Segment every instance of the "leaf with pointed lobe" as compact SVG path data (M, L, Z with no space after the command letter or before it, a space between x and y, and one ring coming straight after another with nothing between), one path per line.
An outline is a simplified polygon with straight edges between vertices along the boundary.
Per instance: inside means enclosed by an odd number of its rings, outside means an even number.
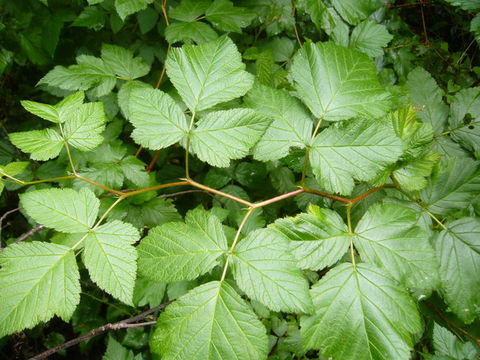
M8 135L11 142L22 151L30 154L31 159L35 160L44 161L57 157L64 146L64 141L60 134L55 129L45 129L41 130L36 130L21 132L15 132Z

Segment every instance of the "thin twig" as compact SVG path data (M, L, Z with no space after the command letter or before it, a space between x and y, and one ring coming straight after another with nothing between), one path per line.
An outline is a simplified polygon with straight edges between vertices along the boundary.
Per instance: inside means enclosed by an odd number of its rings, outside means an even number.
M151 172L151 171L155 165L158 159L160 154L160 150L156 150L153 157L152 158L150 162L146 168L146 172L148 173Z
M36 227L27 232L19 237L15 240L15 243L19 243L19 242L23 241L32 236L39 231L44 229L45 227L44 225L40 225Z
M154 325L157 321L151 321L140 323L136 322L148 317L151 314L164 308L173 301L169 301L135 316L112 324L112 323L107 324L100 327L92 330L88 333L82 336L75 338L64 343L54 347L29 359L32 360L41 360L46 358L52 355L61 350L64 350L91 338L102 334L111 330L115 330L127 328L131 328L147 326Z
M21 210L21 207L16 207L18 208L15 208L11 210L5 212L0 218L0 224L4 221L6 217L13 213L17 212L17 211Z

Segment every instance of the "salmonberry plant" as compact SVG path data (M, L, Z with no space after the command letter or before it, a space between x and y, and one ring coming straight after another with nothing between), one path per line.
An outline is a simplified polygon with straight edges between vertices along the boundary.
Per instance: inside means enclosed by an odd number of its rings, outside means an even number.
M477 42L480 38L480 4L475 0L453 0L432 2L357 0L162 0L17 0L0 3L0 60L3 131L0 166L4 230L0 266L0 348L6 359L12 356L42 359L53 354L110 359L404 359L477 359L480 333L480 139L480 89Z

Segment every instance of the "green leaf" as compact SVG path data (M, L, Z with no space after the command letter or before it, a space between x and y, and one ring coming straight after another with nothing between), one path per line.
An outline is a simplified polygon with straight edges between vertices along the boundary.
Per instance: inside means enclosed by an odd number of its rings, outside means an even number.
M480 88L471 88L467 89L464 89L457 93L451 106L451 115L449 121L451 138L467 149L473 152L480 153Z
M81 27L85 27L97 31L103 28L105 24L106 18L106 12L99 6L86 6L71 25L72 26Z
M255 17L255 14L246 8L240 7L235 7L231 1L227 0L215 0L206 11L206 19L215 27L222 31L241 33L243 28L248 26Z
M314 140L310 156L310 162L313 170L321 185L329 191L347 195L352 192L354 185L354 179L365 181L371 180L387 165L395 162L402 153L403 148L402 141L395 134L393 130L381 122L365 120L353 120L334 125L321 132Z
M231 359L246 360L257 359L261 360L266 359L268 351L268 340L264 326L255 315L252 310L227 282L214 281L202 285L192 290L167 307L158 320L157 326L150 343L153 352L161 354L164 360L195 358L199 360L208 359L212 360Z
M185 223L175 222L167 223L152 229L147 237L143 239L138 247L139 257L138 264L140 273L150 279L162 282L168 282L194 279L200 275L210 270L217 264L217 260L228 248L221 222L214 216L202 209L198 208L187 213Z
M38 130L10 133L8 136L13 145L14 145L24 152L29 153L32 160L45 161L54 158L59 155L60 152L64 145L64 141L58 132L52 129L45 129L43 130Z
M357 25L361 21L365 19L376 10L381 6L381 2L377 0L332 0L332 4L343 19L352 25Z
M416 191L424 189L428 185L426 177L430 176L434 167L440 158L439 154L427 152L420 157L413 160L404 166L394 171L393 174L397 183L404 189L408 191Z
M28 243L13 244L0 253L0 304L0 337L28 328L31 328L42 321L48 321L56 314L66 321L71 317L80 300L80 277L75 259L75 254L67 247L59 245L35 241Z
M478 10L480 9L480 5L478 1L476 0L445 0L449 3L455 6L459 6L461 8L465 10Z
M186 22L193 22L197 18L204 14L207 9L212 3L210 0L182 0L180 4L174 8L170 9L168 14L170 18L181 21Z
M124 176L126 178L137 186L146 188L149 184L149 176L145 169L145 164L140 160L134 156L127 156L121 161L120 166Z
M241 61L241 56L233 42L227 36L222 36L217 40L199 45L186 45L181 48L172 48L167 58L166 63L167 74L185 103L192 112L208 109L219 103L228 101L243 95L250 89L253 83L253 76L245 71L245 65Z
M114 87L116 83L116 79L113 70L100 59L89 55L81 55L76 58L78 65L72 65L67 68L63 66L57 66L43 77L38 84L44 84L66 90L87 90L93 87L92 94L97 97L107 95Z
M219 167L228 167L230 164L230 160L239 159L245 157L263 134L270 122L270 119L250 109L231 109L231 110L211 112L206 115L198 122L198 126L191 132L191 145L193 150L200 160L208 162L211 165Z
M150 67L144 60L139 57L133 57L133 52L118 46L106 44L102 44L101 56L106 65L107 65L114 71L117 76L121 77L125 80L131 80L145 76L150 71Z
M433 334L433 344L435 351L435 355L443 355L448 356L454 359L465 359L474 360L478 352L473 344L469 342L463 343L452 333L446 329L442 327L436 323L434 323Z
M350 39L349 46L362 52L372 57L380 56L383 55L383 48L392 40L393 36L388 31L385 25L378 24L368 20L361 23L353 29Z
M169 146L179 141L188 131L188 126L186 118L181 109L170 96L157 89L143 88L135 88L130 92L129 103L129 121L133 124L135 128L132 134L133 139L139 144L150 149L155 150L161 149Z
M443 230L436 238L434 242L437 255L440 261L440 273L442 288L441 292L450 309L465 323L470 323L479 316L480 292L480 255L480 220L477 218L464 218L445 224L449 230Z
M413 105L421 109L417 111L417 117L424 121L431 124L434 131L437 134L442 132L448 116L448 106L443 101L443 92L437 84L435 80L427 71L422 68L416 68L408 74L407 84L406 84L409 89Z
M266 306L275 311L311 313L313 309L307 280L303 276L301 272L296 266L296 259L288 252L288 240L278 232L268 229L261 229L251 233L239 243L233 254L233 274L238 285L249 297L262 303Z
M135 81L128 81L124 83L118 92L117 97L118 104L121 110L122 114L126 119L130 119L130 113L129 109L130 105L130 99L132 91L137 88L151 88L150 85L143 82L134 80Z
M165 30L165 38L168 43L172 44L178 42L182 42L189 43L194 42L200 44L212 41L218 38L218 35L208 24L200 22L179 22L170 24Z
M429 242L427 234L419 227L415 226L417 222L417 213L412 209L394 204L382 204L376 203L370 207L355 228L354 244L358 250L363 261L373 264L383 269L394 278L407 287L431 290L435 289L439 283L438 266L433 249Z
M381 87L378 81L374 65L368 56L355 50L345 48L329 42L325 43L306 43L297 53L294 58L290 73L291 82L297 92L297 96L305 103L317 118L332 121L338 121L356 117L381 117L389 108L388 93Z
M93 229L86 238L84 246L85 250L83 258L86 266L93 281L97 283L99 287L118 299L129 305L133 305L133 294L135 282L137 266L136 262L137 258L137 251L132 245L139 240L140 236L139 231L130 224L117 221L112 221Z
M106 351L101 360L134 360L134 355L132 351L124 347L120 343L115 340L113 336L110 335L108 339L108 343Z
M41 190L31 191L20 195L21 205L25 210L29 216L33 218L38 223L61 232L72 233L83 233L88 232L95 222L98 213L99 201L91 191L87 189L83 189L78 192L69 188L63 189L50 188Z
M101 134L105 127L106 118L102 102L96 102L92 103L88 103L72 109L71 110L68 115L68 119L63 126L63 133L66 140L73 147L81 151L88 151L93 149L99 145L103 141L103 137Z
M149 307L155 307L161 304L164 297L167 284L159 282L146 279L142 277L137 277L133 296L133 300L134 304L138 307L142 306L149 305Z
M13 162L4 166L0 166L0 174L5 174L11 176L15 176L23 173L27 168L30 164L29 162Z
M314 205L310 205L306 213L302 213L294 217L279 219L275 222L273 228L283 234L291 240L289 246L292 253L298 261L298 266L302 269L308 269L316 271L335 264L346 252L350 243L347 226L337 212L328 209L324 209Z
M70 113L76 108L82 105L84 101L85 97L85 93L82 91L78 91L66 97L55 105L58 115L58 122L63 123L67 121Z
M479 162L466 158L449 158L438 163L435 169L428 187L421 192L421 198L431 212L441 215L446 215L458 209L462 209L468 206L472 200L480 190L480 175Z
M310 15L312 21L319 30L323 30L330 34L323 25L326 14L328 17L328 11L326 6L323 2L315 0L301 0L298 4L303 6L306 13Z
M21 105L25 108L24 109L33 114L38 116L43 119L56 123L60 123L59 119L59 115L57 110L55 106L50 105L36 102L32 101L25 100L21 101Z
M422 328L419 314L415 304L406 290L400 288L397 284L373 266L365 264L360 264L355 267L350 264L342 264L329 271L311 290L316 313L311 316L302 316L301 321L301 327L303 342L306 349L319 349L324 356L346 360L395 359L402 360L410 359L410 351L413 346L413 334L420 332Z
M154 2L154 0L115 0L115 8L121 19L124 20L128 16L135 13L140 11L146 9L148 5Z
M289 153L290 147L304 148L310 144L312 131L312 121L308 112L302 104L296 99L289 95L287 91L274 89L257 83L247 94L245 98L245 105L264 115L274 119L260 140L253 149L255 159L263 161L268 161L277 160L284 157Z

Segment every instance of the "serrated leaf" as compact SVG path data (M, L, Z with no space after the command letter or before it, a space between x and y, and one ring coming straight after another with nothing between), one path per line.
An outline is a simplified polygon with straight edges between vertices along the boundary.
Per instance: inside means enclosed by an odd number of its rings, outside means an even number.
M198 126L191 132L191 145L193 150L200 160L205 161L211 165L219 167L228 167L230 164L230 160L239 159L245 157L263 134L270 122L270 119L250 109L231 109L231 110L211 112L207 114L198 122Z
M360 264L355 267L350 264L342 264L327 273L311 290L313 300L316 313L311 316L302 316L301 321L301 329L304 346L308 349L319 349L324 356L346 360L394 359L403 360L410 360L410 351L413 346L413 334L420 332L422 328L419 314L415 304L407 292L373 266L365 264Z
M180 22L176 23L173 23L167 26L165 30L165 38L168 43L172 44L178 42L184 42L188 44L195 42L196 44L200 44L212 41L218 38L218 35L208 24L200 22Z
M146 279L142 277L137 277L135 283L135 287L133 296L133 300L134 304L138 307L148 305L151 307L155 307L161 304L166 291L167 284L159 282Z
M369 56L374 57L383 55L383 48L392 40L393 36L388 31L385 25L378 24L372 21L367 20L362 22L353 29L350 39L349 46L363 52Z
M99 6L86 6L71 25L71 26L82 27L88 28L97 31L103 28L105 24L107 13Z
M158 320L157 326L151 340L151 347L153 352L161 354L164 360L195 358L199 360L207 359L212 360L232 359L245 360L257 359L261 360L266 359L268 351L268 340L264 326L258 319L252 310L227 282L214 281L202 285L192 290L167 307Z
M98 97L106 95L113 89L116 83L116 79L112 69L104 63L101 59L88 55L81 55L76 58L78 65L72 65L67 68L63 66L57 66L43 77L38 84L45 84L51 86L57 87L64 90L87 90L93 87L92 94Z
M63 123L68 119L68 114L70 114L72 110L78 107L83 104L85 98L85 94L83 91L79 91L72 94L65 97L65 98L55 105L55 107L58 113L58 122Z
M197 18L204 14L207 9L212 3L210 0L182 0L180 4L174 8L169 11L169 16L173 19L179 20L185 22L193 22Z
M434 323L433 334L433 344L435 351L435 355L444 355L450 357L454 359L463 359L474 360L477 354L478 353L473 344L469 342L463 343L452 333L446 329L442 327L436 323Z
M95 222L99 206L99 201L91 191L87 189L83 189L78 192L69 188L63 189L50 188L41 190L31 191L20 195L21 205L25 210L29 216L33 218L38 223L61 232L72 233L83 233L88 232Z
M306 213L302 213L294 217L279 219L275 222L273 228L278 231L291 240L289 247L298 262L297 266L303 269L308 269L316 271L335 264L346 252L350 243L350 238L347 227L342 218L335 212L328 209L324 209L314 205L310 205Z
M475 319L479 317L480 299L480 262L480 220L477 218L468 218L468 217L445 224L449 230L443 230L436 238L434 242L435 249L440 262L440 273L442 289L441 293L452 311L465 323L470 323Z
M290 80L297 92L297 96L305 103L317 118L332 121L337 121L349 119L353 117L381 117L389 108L389 94L379 85L374 65L367 55L355 50L345 48L328 42L326 43L306 43L295 55L290 72Z
M134 156L128 156L122 160L120 164L122 172L126 178L137 186L142 187L147 187L149 183L149 176L145 169L145 164L140 160Z
M435 153L425 153L420 157L413 160L404 166L396 170L392 173L397 183L404 189L408 191L416 191L424 189L427 185L427 181L426 177L430 176L434 167L437 163L441 156Z
M140 273L150 279L162 282L168 282L194 279L213 268L217 264L217 260L228 248L221 222L215 216L199 208L188 212L184 222L170 222L152 229L147 237L143 239L138 247L139 257L138 264Z
M57 110L55 106L32 101L25 100L21 101L21 105L25 108L24 109L33 114L38 116L43 119L56 123L60 123L59 119L59 115Z
M106 118L102 102L95 102L81 105L78 107L72 109L68 114L68 119L63 126L63 133L66 140L73 147L81 151L88 151L93 149L99 145L103 141L103 137L101 135L105 127Z
M0 174L5 174L11 176L15 176L23 173L31 163L27 162L23 161L24 162L13 162L8 164L4 166L0 166Z
M123 346L118 342L110 335L108 339L108 343L106 351L103 356L101 360L134 360L134 355L132 351L128 349Z
M139 231L130 224L117 221L112 221L98 227L90 232L85 240L84 247L85 250L83 258L85 264L93 281L97 283L99 287L124 303L132 305L137 266L136 262L137 258L137 251L132 245L139 240L140 236Z
M125 20L126 17L130 15L140 11L146 9L149 3L150 5L155 0L115 0L115 8L121 19Z
M421 191L421 198L431 212L435 214L446 215L458 209L462 209L469 205L474 196L480 191L480 173L479 162L466 158L449 158L443 160L437 164L428 187Z
M66 321L70 318L80 300L80 277L75 259L75 254L67 247L54 244L35 241L28 243L13 244L0 253L0 311L0 337L28 328L31 328L40 322L49 320L56 314Z
M373 12L381 6L381 2L377 0L332 0L332 4L343 19L352 25L357 25L361 21L367 18Z
M192 112L205 110L219 103L228 101L243 95L250 89L253 83L253 76L245 71L245 65L241 61L241 56L235 44L227 36L222 36L217 40L199 45L186 45L181 48L172 48L166 60L167 74L185 103Z
M124 83L118 92L117 97L117 101L120 108L123 116L127 119L129 119L130 115L129 109L130 99L131 94L134 89L139 88L151 88L150 85L143 82L134 80L135 81L128 81Z
M241 7L235 7L231 1L227 0L215 0L206 11L205 15L207 20L220 30L228 32L234 32L241 33L243 28L249 25L255 17L255 13L251 12L249 9Z
M64 141L58 132L52 129L45 129L41 130L37 130L21 132L11 133L8 135L11 142L22 151L30 154L31 159L35 160L44 161L57 157L64 146Z
M117 76L121 77L125 80L131 80L145 76L150 71L150 67L142 58L133 56L133 52L122 47L106 44L102 44L101 56L103 61L114 71Z
M381 122L366 120L354 120L333 125L321 132L315 139L310 154L310 162L313 170L321 185L329 191L347 195L352 192L354 185L353 179L368 181L373 179L379 171L387 165L396 161L402 153L403 147L402 141L396 136L393 130Z
M456 141L469 150L473 152L480 153L480 88L474 88L464 89L457 93L451 106L451 114L449 121L449 125L452 139Z
M296 99L289 95L286 91L274 89L257 83L247 94L244 101L247 106L264 115L273 118L273 121L267 129L265 133L253 149L255 159L266 161L277 160L286 156L291 147L303 148L310 144L312 131L312 121L308 112L302 104Z
M361 219L355 229L354 243L363 261L373 264L383 269L394 278L409 288L416 288L428 290L436 289L439 281L438 272L438 266L433 249L429 242L427 234L419 227L415 226L417 222L417 215L414 210L395 204L382 204L376 203L370 207Z
M417 110L417 116L423 121L431 124L433 129L436 134L442 132L447 119L449 108L443 101L443 92L437 84L435 80L427 71L422 68L416 68L408 74L408 78L406 84L409 89L413 105L422 110Z
M307 280L303 276L301 272L296 266L296 259L288 252L288 240L280 233L270 229L261 229L251 233L238 244L233 254L233 273L238 286L251 298L261 302L266 306L275 311L311 313L313 309Z
M157 89L143 88L135 88L130 92L129 103L129 120L135 127L132 136L137 143L150 149L156 150L167 147L179 141L187 133L189 128L185 116L180 108L169 95Z

